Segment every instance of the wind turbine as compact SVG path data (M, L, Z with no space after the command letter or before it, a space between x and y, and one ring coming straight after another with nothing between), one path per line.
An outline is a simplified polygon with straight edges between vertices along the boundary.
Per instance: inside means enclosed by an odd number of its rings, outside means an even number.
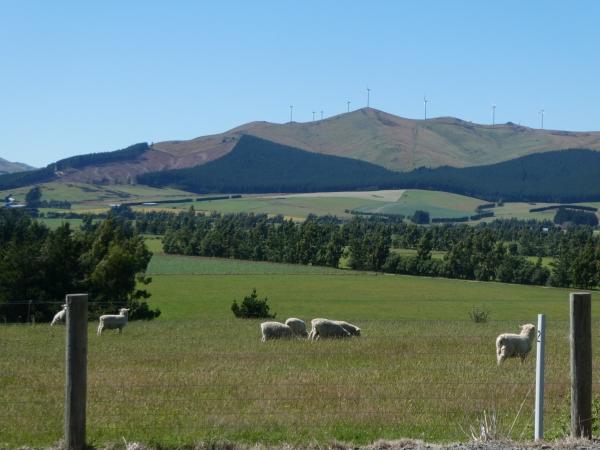
M351 100L350 102L348 99L347 104L347 112L349 112Z
M315 121L315 113L317 112L313 111L312 112L312 120Z
M424 95L424 118L426 121L427 117L427 104L429 100L426 97L426 95Z
M541 116L541 129L544 129L544 116L545 110L543 109L542 108L539 112Z
M371 90L368 86L367 89L367 107L371 106L370 105L370 90Z
M320 112L321 120L323 120L323 115L324 111L322 109Z
M293 105L291 105L289 106L290 110L290 123L292 122L293 116Z
M495 125L495 114L496 106L494 103L492 106L492 127L496 126Z

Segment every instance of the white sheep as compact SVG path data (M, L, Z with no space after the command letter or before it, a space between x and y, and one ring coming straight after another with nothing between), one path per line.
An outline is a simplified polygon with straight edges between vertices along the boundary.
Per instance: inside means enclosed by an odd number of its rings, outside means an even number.
M57 324L64 324L66 319L67 308L67 304L63 304L62 307L64 309L62 309L55 314L52 320L50 325L53 326Z
M311 331L308 337L311 340L317 340L321 338L343 338L350 337L353 335L340 324L335 321L322 318L317 318L312 320L311 321Z
M535 326L532 324L521 325L521 330L520 334L505 333L498 336L496 340L496 346L497 362L499 366L505 359L511 357L521 357L521 363L523 363L526 357L531 350L533 341L536 335L535 330Z
M306 324L303 320L296 318L288 318L284 323L291 328L294 335L302 337L307 337L308 335Z
M293 334L292 328L288 325L278 322L271 321L269 322L264 322L260 324L261 332L261 341L266 342L267 340L283 338L291 338Z
M119 333L121 333L123 328L128 322L128 315L129 309L125 308L121 308L118 315L103 315L99 317L99 324L97 332L100 336L104 328L109 329L119 329Z
M361 329L355 325L344 321L339 321L335 320L337 321L332 321L340 325L353 336L360 336L361 334Z

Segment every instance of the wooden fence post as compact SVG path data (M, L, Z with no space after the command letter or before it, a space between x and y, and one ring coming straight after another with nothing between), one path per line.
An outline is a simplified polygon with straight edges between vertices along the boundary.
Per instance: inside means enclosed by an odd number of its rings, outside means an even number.
M66 296L67 313L66 318L66 371L65 394L64 423L65 447L69 450L85 450L86 408L87 374L87 358L88 294L71 294Z
M591 294L584 292L570 293L570 354L571 376L571 437L592 439L592 346L591 323Z

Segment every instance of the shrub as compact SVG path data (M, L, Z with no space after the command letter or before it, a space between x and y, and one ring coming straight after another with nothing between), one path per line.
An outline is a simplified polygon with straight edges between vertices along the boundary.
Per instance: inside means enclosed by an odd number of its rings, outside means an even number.
M239 306L235 299L232 304L231 309L235 316L239 318L275 318L276 314L269 314L270 308L267 303L267 298L261 299L257 297L256 289L253 289L251 295L245 297Z
M471 320L475 323L483 323L487 322L489 315L489 311L486 310L482 308L476 307L475 307L469 312L469 316Z

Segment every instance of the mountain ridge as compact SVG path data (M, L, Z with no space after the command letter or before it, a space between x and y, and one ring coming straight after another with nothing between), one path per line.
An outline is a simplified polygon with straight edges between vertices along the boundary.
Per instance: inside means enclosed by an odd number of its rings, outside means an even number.
M442 166L465 167L491 164L534 153L571 148L587 148L600 151L600 132L589 131L581 132L529 128L512 123L491 125L479 124L452 117L442 117L423 120L405 118L372 108L362 108L351 112L309 122L291 122L280 124L261 121L255 121L241 125L223 133L184 141L165 141L154 144L152 148L164 151L172 155L198 153L206 155L206 162L224 155L233 148L221 145L244 134L309 151L364 160L397 171L409 171L419 167L433 168Z
M16 162L12 162L4 159L0 157L0 174L13 173L27 171L35 168L24 163Z

